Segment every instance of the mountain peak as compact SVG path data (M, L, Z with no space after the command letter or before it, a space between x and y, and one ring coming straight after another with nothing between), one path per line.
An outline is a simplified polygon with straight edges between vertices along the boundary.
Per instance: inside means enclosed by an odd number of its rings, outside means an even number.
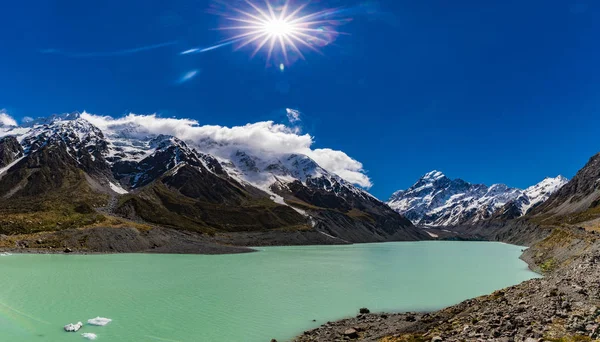
M421 177L421 180L434 181L436 181L443 178L446 178L446 176L441 172L437 170L432 170Z
M540 182L526 189L526 191L531 190L529 189L548 187L559 187L567 183L569 180L565 177L561 175L559 175L555 177L547 177L545 178Z
M149 141L149 146L154 149L162 149L173 145L182 146L186 144L181 141L181 140L171 135L159 134L159 135Z
M47 117L38 118L22 125L26 127L31 126L48 124L52 124L56 122L63 121L73 121L81 118L81 113L76 111L75 112L58 114L53 114Z

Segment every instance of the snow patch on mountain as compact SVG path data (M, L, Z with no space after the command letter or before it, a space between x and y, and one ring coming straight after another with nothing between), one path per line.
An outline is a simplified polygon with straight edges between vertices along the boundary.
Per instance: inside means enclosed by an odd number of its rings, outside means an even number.
M9 164L2 168L0 168L0 175L4 174L5 173L10 169L24 158L26 157L24 156L18 158Z
M115 192L119 194L125 194L129 193L128 191L122 188L122 187L111 182L109 182L109 185L111 189Z
M557 191L563 186L568 183L568 179L560 175L554 178L548 177L541 182L526 189L525 188L524 195L529 201L520 206L522 215L526 214L530 209L546 201L551 195Z

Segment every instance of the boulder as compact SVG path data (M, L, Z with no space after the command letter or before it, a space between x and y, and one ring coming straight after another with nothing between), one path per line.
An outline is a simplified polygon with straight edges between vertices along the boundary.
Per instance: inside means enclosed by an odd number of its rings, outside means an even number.
M370 312L371 311L367 308L360 308L359 311L360 314L369 314Z
M357 338L358 336L358 332L353 328L349 328L344 331L343 335L349 338Z

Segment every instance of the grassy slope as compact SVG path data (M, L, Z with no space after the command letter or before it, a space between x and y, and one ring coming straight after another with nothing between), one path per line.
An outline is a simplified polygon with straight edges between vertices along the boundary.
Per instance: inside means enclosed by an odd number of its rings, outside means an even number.
M105 217L95 211L94 207L102 206L107 202L108 196L93 191L87 182L82 171L78 170L64 173L57 184L51 186L35 180L40 178L45 179L56 177L48 170L35 170L35 175L27 175L19 185L22 189L8 199L0 199L0 234L25 234L43 231L47 231L84 226L104 221Z
M291 208L277 204L266 198L257 199L248 197L239 205L232 205L225 203L214 203L196 200L182 195L164 185L160 182L156 182L139 193L123 196L119 201L117 213L130 219L139 218L145 221L168 227L178 228L211 234L220 231L226 232L247 231L253 231L269 229L307 229L305 219Z

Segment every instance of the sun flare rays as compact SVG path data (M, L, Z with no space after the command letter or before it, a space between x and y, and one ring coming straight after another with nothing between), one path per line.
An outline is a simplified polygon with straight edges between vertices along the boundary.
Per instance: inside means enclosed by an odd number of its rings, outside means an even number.
M266 61L275 65L283 64L288 65L296 59L305 59L306 50L321 53L321 48L332 43L341 34L336 28L344 21L336 19L337 9L329 9L313 12L308 11L308 3L293 7L289 0L281 5L274 5L272 1L266 0L262 6L257 1L245 0L241 2L242 6L231 7L225 16L226 24L218 29L232 34L219 44L229 43L234 44L236 51L252 45L251 58L255 57L260 52L266 52Z

